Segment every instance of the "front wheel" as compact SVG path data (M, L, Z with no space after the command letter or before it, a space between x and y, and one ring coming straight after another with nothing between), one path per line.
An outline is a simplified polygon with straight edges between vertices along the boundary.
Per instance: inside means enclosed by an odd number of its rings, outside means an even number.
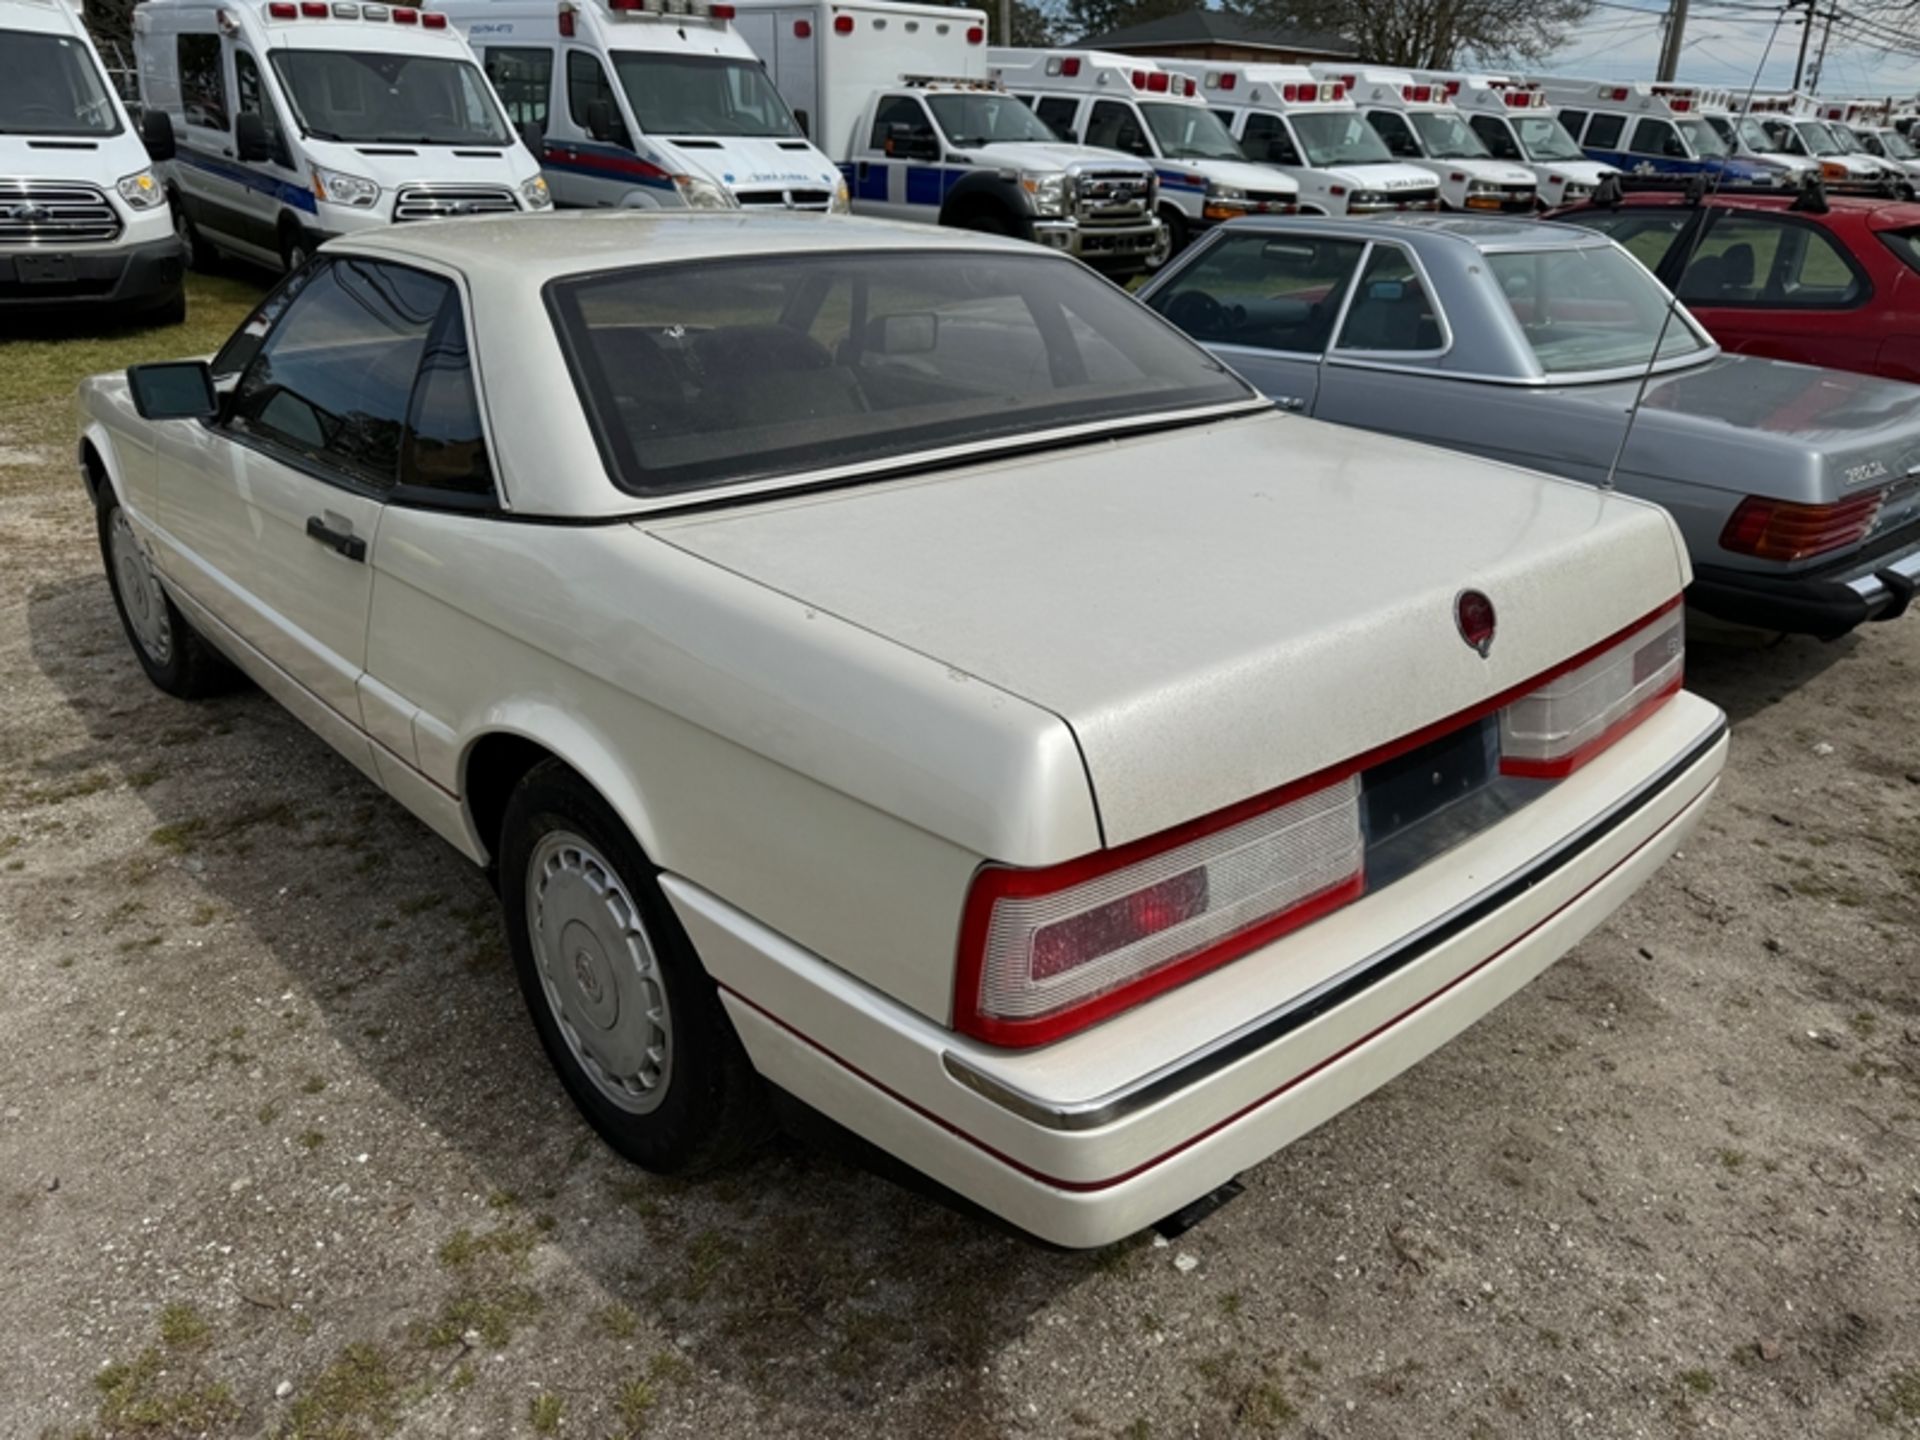
M146 552L116 496L106 490L97 511L98 536L113 599L129 643L148 678L160 690L181 699L197 699L220 691L229 677L223 660L192 627L166 594Z
M767 1097L695 952L657 884L655 869L608 804L574 772L555 760L530 770L509 801L500 844L500 883L512 952L522 993L545 1051L577 1107L614 1150L656 1174L689 1173L711 1168L742 1153L768 1130Z

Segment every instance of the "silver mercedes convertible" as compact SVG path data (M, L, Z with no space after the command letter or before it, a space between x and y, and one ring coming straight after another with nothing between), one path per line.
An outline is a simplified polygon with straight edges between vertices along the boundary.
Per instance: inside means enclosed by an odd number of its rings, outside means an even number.
M1544 223L1445 216L1399 216L1358 221L1299 217L1240 220L1217 230L1143 291L1141 297L1291 411L1503 460L1590 483L1604 483L1618 456L1614 482L1621 491L1660 503L1677 518L1696 564L1689 604L1725 622L1830 638L1904 612L1920 579L1920 388L1881 378L1725 354L1682 306L1664 324L1670 295L1632 256L1605 237ZM1620 444L1643 377L1646 392L1623 453Z

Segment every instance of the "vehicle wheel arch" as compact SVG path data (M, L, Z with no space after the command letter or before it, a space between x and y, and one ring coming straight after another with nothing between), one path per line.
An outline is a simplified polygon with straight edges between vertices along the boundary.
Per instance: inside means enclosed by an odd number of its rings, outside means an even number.
M97 508L109 494L118 496L119 484L116 467L108 458L113 452L111 436L96 419L87 424L77 444L77 459L89 498Z
M461 750L458 787L463 811L490 869L497 866L501 849L501 831L511 796L522 779L537 766L550 760L563 764L601 797L620 819L641 850L655 863L665 865L657 831L640 790L611 745L573 717L547 710L537 716L519 715L470 738Z
M1016 183L991 172L977 171L962 177L943 197L939 219L940 225L962 227L969 217L990 214L1004 221L1008 234L1020 239L1031 240L1033 218L1024 195Z

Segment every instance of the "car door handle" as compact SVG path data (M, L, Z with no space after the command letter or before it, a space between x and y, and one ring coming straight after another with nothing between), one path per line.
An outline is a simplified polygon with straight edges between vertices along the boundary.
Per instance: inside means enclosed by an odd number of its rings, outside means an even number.
M322 516L310 516L306 522L305 529L307 536L329 546L351 561L364 562L366 555L366 541L348 531L338 530L329 526Z

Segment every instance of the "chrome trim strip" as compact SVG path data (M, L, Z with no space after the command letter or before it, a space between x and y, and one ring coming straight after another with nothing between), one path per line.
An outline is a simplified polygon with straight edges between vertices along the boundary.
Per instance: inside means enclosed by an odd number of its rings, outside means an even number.
M1534 861L1497 882L1410 935L1206 1045L1107 1094L1080 1102L1058 1103L1038 1097L984 1072L966 1057L951 1050L943 1051L942 1065L952 1079L1019 1118L1047 1130L1072 1132L1096 1129L1143 1110L1270 1045L1483 920L1568 865L1673 786L1724 740L1730 728L1723 713L1684 753L1598 817Z

